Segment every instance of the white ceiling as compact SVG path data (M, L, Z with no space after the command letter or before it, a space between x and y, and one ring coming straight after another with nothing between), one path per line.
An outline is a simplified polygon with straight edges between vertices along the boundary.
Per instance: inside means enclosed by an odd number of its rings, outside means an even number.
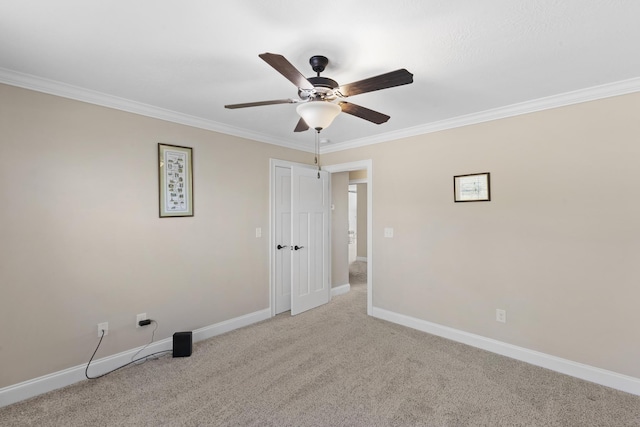
M313 55L325 55L331 60L323 75L344 84L404 67L414 74L414 84L351 97L349 101L392 116L386 124L377 125L343 113L320 136L330 141L323 148L330 151L432 130L614 94L640 91L640 23L640 0L341 0L249 0L191 1L159 0L0 0L0 82L26 87L285 146L313 147L313 132L293 133L298 118L294 105L287 104L232 110L222 108L226 104L297 97L297 88L257 56L263 52L281 53L306 76L314 75L307 61Z

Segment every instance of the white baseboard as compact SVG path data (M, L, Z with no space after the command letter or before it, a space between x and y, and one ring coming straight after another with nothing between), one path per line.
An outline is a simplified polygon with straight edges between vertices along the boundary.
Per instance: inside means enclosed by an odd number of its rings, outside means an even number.
M378 318L469 345L592 382L636 395L640 395L640 379L561 358L444 326L379 308L373 307L372 316ZM84 364L0 389L0 408L35 396L85 380L85 364ZM270 309L260 311L192 331L194 342L204 340L270 318ZM140 347L92 361L88 375L95 376L126 364L143 347ZM161 351L172 350L172 337L152 343L138 357ZM350 284L345 284L332 289L332 297L350 292Z
M83 364L0 389L0 408L35 396L85 380L85 374L86 364ZM193 331L193 342L200 341L270 318L270 309L263 310L198 329ZM94 377L130 362L132 358L143 346L129 350L93 361L89 369L89 375ZM174 338L170 337L151 344L135 358L142 357L159 351L172 350Z
M334 286L331 290L331 296L333 299L333 297L347 293L350 291L350 284L348 283L346 284L335 287Z
M356 261L368 262L367 261L367 257L356 257Z
M224 321L219 323L194 330L193 335L194 342L200 341L243 327L271 318L271 309L265 309L260 311L259 311Z
M372 316L381 319L452 340L538 366L598 384L640 396L640 379L550 355L459 330L375 307L373 307Z

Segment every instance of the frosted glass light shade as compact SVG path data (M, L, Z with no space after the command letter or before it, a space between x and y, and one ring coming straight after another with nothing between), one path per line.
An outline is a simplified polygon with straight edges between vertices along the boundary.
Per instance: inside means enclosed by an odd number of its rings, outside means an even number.
M341 109L339 105L326 101L310 101L297 106L296 111L310 128L318 130L327 128L341 111Z

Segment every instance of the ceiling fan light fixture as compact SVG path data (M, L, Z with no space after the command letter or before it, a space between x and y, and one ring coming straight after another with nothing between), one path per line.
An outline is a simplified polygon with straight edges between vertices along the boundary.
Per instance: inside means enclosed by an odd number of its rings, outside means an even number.
M326 101L312 101L304 103L297 106L296 111L309 127L318 131L327 128L342 110L339 105Z

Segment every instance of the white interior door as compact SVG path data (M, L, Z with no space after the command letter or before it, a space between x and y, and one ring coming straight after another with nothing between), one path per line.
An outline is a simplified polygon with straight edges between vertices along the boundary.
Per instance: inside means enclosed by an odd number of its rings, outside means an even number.
M291 244L291 168L279 166L275 168L275 199L274 203L275 217L274 237L275 249L274 255L275 259L275 314L291 310L291 279L292 275L291 262L292 257Z
M291 314L295 315L310 309L329 302L330 296L329 259L329 172L294 166L291 170L292 181L291 194L291 223L292 227L291 236L292 253L291 264L292 273L291 288Z

